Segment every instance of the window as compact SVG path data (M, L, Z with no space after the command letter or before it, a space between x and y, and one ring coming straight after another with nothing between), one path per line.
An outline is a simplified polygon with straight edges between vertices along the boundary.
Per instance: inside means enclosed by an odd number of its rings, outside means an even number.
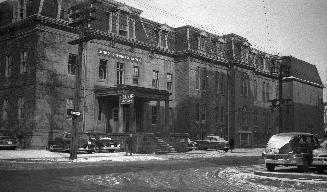
M270 97L269 90L270 92L269 88L270 90L269 83L267 83L266 86L266 100L269 101Z
M114 121L118 121L119 119L119 111L116 107L114 110L113 108L113 113Z
M9 102L7 98L4 98L3 101L2 115L2 119L3 121L7 120L8 116L8 112L7 112L9 108Z
M247 125L248 123L247 111L246 107L243 107L242 110L242 120L241 118L242 125Z
M152 83L152 87L157 88L159 88L159 71L153 70L153 76Z
M196 103L196 114L195 112L196 117L196 121L199 121L200 119L200 104L198 103Z
M206 119L206 108L207 108L206 104L203 104L202 106L201 117L201 121L205 121Z
M258 112L255 110L253 113L253 121L254 125L257 125L258 119L257 120L258 116Z
M74 109L73 103L73 99L66 99L66 110L68 114L68 110L69 111ZM72 117L67 115L67 119L70 120L72 119Z
M11 72L12 60L12 56L6 56L6 60L5 71L5 77L8 78L11 76Z
M98 103L98 120L101 121L102 119L102 102L99 98Z
M158 115L157 112L157 106L152 106L152 123L153 125L157 124Z
M224 94L225 92L225 77L222 73L222 75L220 75L220 88L221 94Z
M138 85L139 83L139 66L133 66L133 84Z
M245 63L248 63L248 59L249 55L248 57L248 52L243 46L241 49L241 61Z
M120 13L119 16L119 35L123 36L127 36L128 30L128 17L126 13Z
M18 0L15 4L14 2L13 9L13 18L12 22L15 22L23 19L26 18L26 9L27 1L25 0Z
M257 88L258 84L257 86L257 80L254 80L254 99L257 100Z
M206 90L207 88L207 80L208 78L207 73L207 69L205 68L203 68L202 71L201 86L202 90Z
M172 89L172 74L168 73L167 74L167 90L171 91Z
M158 41L159 40L158 42L159 46L164 48L168 48L168 32L166 31L159 31L159 37Z
M265 102L266 101L266 97L265 99L266 96L266 92L265 94L266 87L265 82L263 82L262 87L262 101Z
M198 89L199 91L200 87L200 67L197 67L196 70L196 78L195 76L196 82L196 89Z
M240 145L243 147L245 147L249 145L250 143L250 133L240 133Z
M125 77L124 72L124 64L122 63L117 63L117 83L118 85L126 83L124 81L124 75Z
M21 97L19 97L18 100L18 119L23 119L24 117L24 99Z
M27 60L27 52L22 52L20 55L20 62L21 60L20 65L20 73L26 73L27 71L27 62L26 64Z
M106 79L107 69L107 60L101 59L100 58L99 71L99 79L102 80Z
M224 108L225 107L221 106L220 117L220 122L224 122L224 117L225 115Z
M206 41L205 37L201 36L199 36L198 39L198 50L204 52L206 51Z
M215 122L218 123L220 118L219 107L220 106L216 106L215 109Z
M68 63L68 74L72 75L76 75L77 69L77 55L73 54L69 54Z
M127 7L123 7L122 6L121 11L115 12L110 12L109 15L109 32L112 33L118 34L125 37L135 39L135 20L131 18L130 17L129 12L130 12L128 8Z
M217 71L215 74L215 88L218 94L219 90L219 74Z

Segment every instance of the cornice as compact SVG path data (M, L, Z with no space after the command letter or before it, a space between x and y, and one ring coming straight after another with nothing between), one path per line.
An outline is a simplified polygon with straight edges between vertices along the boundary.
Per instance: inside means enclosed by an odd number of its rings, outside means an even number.
M293 76L288 76L290 77L284 77L283 80L284 82L291 81L295 81L309 85L316 87L323 88L325 88L325 86L321 84L320 84L310 81L298 78Z

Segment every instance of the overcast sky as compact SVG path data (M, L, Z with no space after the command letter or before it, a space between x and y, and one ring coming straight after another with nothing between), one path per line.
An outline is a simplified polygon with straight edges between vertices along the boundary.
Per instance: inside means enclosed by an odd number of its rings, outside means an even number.
M327 67L327 0L200 0L117 0L136 7L144 11L140 16L162 23L166 23L174 27L186 24L182 18L204 26L204 29L209 28L218 34L222 34L235 33L248 39L253 46L272 54L291 55L308 62L317 66L322 80L326 85ZM161 13L164 11L171 13L171 15Z
M191 21L191 25L213 32L219 35L231 33L235 33L248 39L251 44L257 48L272 54L291 55L308 62L317 66L322 80L327 84L327 16L327 0L200 0L117 0L143 10L142 16L149 19L175 27L187 24L186 20ZM203 26L197 26L198 23ZM327 99L327 93L325 98Z

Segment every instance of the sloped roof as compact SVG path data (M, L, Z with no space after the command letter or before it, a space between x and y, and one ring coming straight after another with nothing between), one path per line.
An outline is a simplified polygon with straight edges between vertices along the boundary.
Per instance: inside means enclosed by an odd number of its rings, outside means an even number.
M309 63L296 58L291 56L286 56L288 57L284 57L287 66L290 66L290 76L293 76L299 79L307 81L321 85L323 85L317 69L316 66Z

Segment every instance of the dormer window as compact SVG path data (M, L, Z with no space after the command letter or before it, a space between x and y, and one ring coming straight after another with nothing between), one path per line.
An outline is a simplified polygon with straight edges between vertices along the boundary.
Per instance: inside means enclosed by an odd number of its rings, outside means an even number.
M121 13L119 19L119 35L123 36L127 36L128 30L128 15L125 13Z
M221 38L214 38L213 41L215 53L217 56L222 57L224 56L225 49L225 45L226 43L225 39Z
M12 22L15 22L23 19L26 18L26 12L27 0L18 0L15 4L14 2L13 9L13 17Z
M132 13L128 7L126 6L122 6L124 7L119 7L114 11L116 12L110 12L109 19L109 28L108 32L110 33L114 33L128 38L135 39L135 20L131 18L131 13Z
M198 50L204 52L206 51L206 39L208 35L207 34L205 31L201 31L198 35Z
M163 24L165 25L161 25L158 30L158 45L159 47L168 48L168 33L171 31L169 27L167 26L169 25Z

